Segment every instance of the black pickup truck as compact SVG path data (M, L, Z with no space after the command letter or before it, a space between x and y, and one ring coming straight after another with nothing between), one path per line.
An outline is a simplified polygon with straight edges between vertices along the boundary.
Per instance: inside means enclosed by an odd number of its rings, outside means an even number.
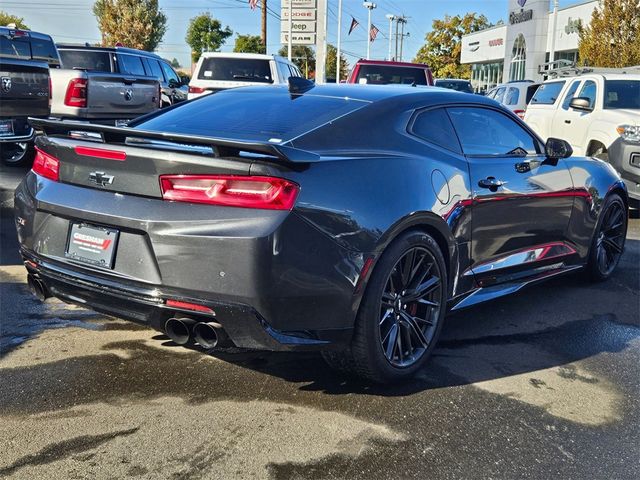
M4 163L10 165L21 165L31 161L34 153L33 142L35 132L27 121L27 117L49 117L51 100L49 68L59 68L60 60L52 38L44 34L5 27L0 27L0 155Z

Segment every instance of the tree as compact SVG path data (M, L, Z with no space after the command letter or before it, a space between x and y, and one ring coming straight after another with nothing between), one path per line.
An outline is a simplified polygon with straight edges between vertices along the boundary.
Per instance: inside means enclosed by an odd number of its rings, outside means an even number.
M431 69L435 77L442 78L470 78L471 72L471 65L461 65L462 36L491 26L484 15L478 15L474 13L466 13L463 18L459 15L453 16L446 15L442 20L435 19L432 24L432 30L425 37L426 43L417 53L414 62L427 64Z
M337 48L330 44L327 44L327 52L325 70L327 79L335 79L337 84L341 80L345 80L348 75L348 70L349 66L348 63L342 54L340 56L340 80L336 79L337 53Z
M14 23L18 29L27 30L30 28L24 23L24 18L20 17L6 13L7 12L0 11L0 26L6 26L10 24Z
M309 78L313 77L315 72L315 56L314 52L310 47L302 45L292 45L292 61L308 79ZM278 52L279 56L288 57L288 48L285 44Z
M178 60L175 57L169 62L173 68L177 70L178 69L182 68Z
M93 7L93 12L97 19L102 36L102 46L114 46L119 42L128 47L150 51L155 50L161 41L167 29L167 18L158 5L158 0L97 0Z
M249 34L245 35L238 35L235 40L235 43L233 51L240 53L258 53L262 54L266 53L266 47L262 43L261 37L257 35L252 35Z
M580 28L579 57L583 64L596 67L605 67L620 68L640 64L640 3L636 0L601 0L599 7L594 9L589 27Z
M187 44L191 47L191 55L193 62L197 62L203 52L214 51L218 51L228 38L234 33L227 25L223 30L221 23L207 12L199 15L191 19L185 39Z

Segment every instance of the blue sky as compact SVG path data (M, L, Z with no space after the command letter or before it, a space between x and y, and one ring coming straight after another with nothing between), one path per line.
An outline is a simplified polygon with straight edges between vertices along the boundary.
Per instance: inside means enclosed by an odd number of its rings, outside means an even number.
M508 0L377 0L377 7L372 14L372 22L382 31L370 49L372 58L384 58L388 50L387 38L389 25L385 15L389 13L406 15L409 19L405 29L411 34L405 41L404 58L410 60L421 46L434 18L441 18L446 14L452 15L475 11L484 14L494 23L507 17ZM189 19L202 12L208 11L238 34L260 34L260 9L250 10L246 0L160 0L160 6L168 17L168 30L157 53L170 59L176 57L184 65L189 63L189 50L184 40ZM100 36L96 20L91 11L94 0L1 0L0 9L9 13L22 16L31 29L51 34L56 42L99 42ZM367 15L361 0L343 0L343 47L350 65L360 57L365 57L367 37L366 29ZM267 0L268 6L275 14L268 15L268 53L274 53L280 48L279 27L280 0ZM329 0L329 42L335 44L337 29L337 10L338 0ZM350 36L346 35L352 15L360 22L360 26ZM234 47L231 37L221 50L228 51ZM562 6L578 2L565 0L560 2Z

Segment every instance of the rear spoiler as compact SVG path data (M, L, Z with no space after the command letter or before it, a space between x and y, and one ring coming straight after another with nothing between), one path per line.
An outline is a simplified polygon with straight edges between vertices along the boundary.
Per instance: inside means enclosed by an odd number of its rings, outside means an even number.
M72 136L73 133L78 134L85 132L98 134L104 143L115 143L125 144L128 138L156 140L178 144L211 147L218 156L230 156L240 151L268 155L289 162L312 162L320 160L320 155L292 147L264 142L250 142L204 136L171 133L133 129L128 127L119 127L87 123L83 122L55 120L28 117L28 121L33 127L44 131L46 135L57 135ZM96 141L97 137L89 136L85 139Z

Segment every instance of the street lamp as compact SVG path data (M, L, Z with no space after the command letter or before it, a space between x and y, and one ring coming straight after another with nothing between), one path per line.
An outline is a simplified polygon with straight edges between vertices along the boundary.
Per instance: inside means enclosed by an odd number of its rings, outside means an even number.
M386 17L389 21L389 29L388 50L388 60L391 61L392 59L392 29L393 21L397 18L395 15L391 14L387 14Z
M364 1L363 6L368 9L368 25L367 32L368 36L367 51L367 57L366 55L367 60L370 59L371 32L371 13L373 9L377 8L377 5L375 3L368 1Z

